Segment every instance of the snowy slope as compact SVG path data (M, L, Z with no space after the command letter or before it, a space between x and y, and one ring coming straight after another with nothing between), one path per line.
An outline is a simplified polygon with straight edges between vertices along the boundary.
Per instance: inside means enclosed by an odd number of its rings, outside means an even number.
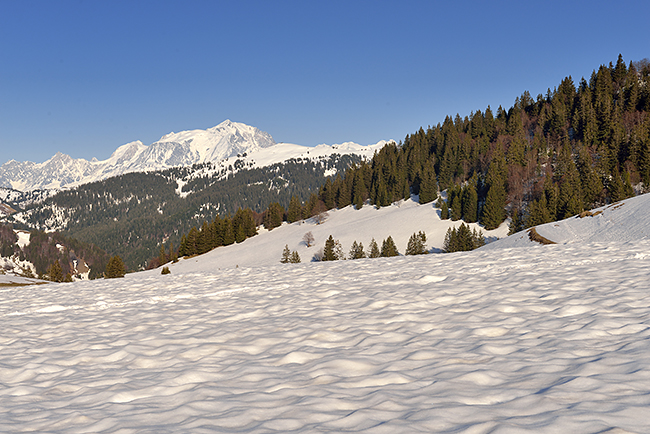
M433 208L410 201L377 210L372 208L335 210L320 227L310 222L286 225L230 247L172 265L172 275L161 275L159 270L130 274L120 279L20 287L2 287L0 309L0 419L6 432L148 432L295 433L318 432L408 433L641 433L650 432L650 247L647 196L641 196L603 210L604 221L591 216L559 222L557 233L543 232L566 244L510 246L507 238L473 252L297 264L278 264L283 237L295 248L306 230L311 230L321 246L327 233L346 241L401 234L385 229L391 220L401 221L403 234L425 229L433 241L448 223L432 218ZM239 266L227 266L228 256L237 258ZM257 255L255 267L246 262ZM423 218L422 226L411 222Z
M121 279L1 289L0 418L5 432L113 432L262 433L343 432L386 433L645 433L650 432L650 288L650 241L632 243L570 244L538 249L505 249L502 255L481 251L444 255L278 265L255 269L244 267L218 271L217 264L204 263L204 270L186 274L137 273Z
M259 235L250 238L239 244L218 248L198 257L182 260L176 264L169 265L173 273L192 272L205 269L205 263L221 268L241 266L248 267L256 267L273 265L279 263L285 243L292 250L297 250L303 262L309 262L316 252L324 247L325 240L331 235L341 243L344 253L348 253L354 241L362 243L367 252L373 237L380 248L383 240L391 236L395 242L400 253L404 254L410 236L415 232L424 231L427 236L427 247L433 251L438 251L442 248L446 232L449 227L461 225L462 221L441 220L439 216L440 211L432 203L421 205L413 200L399 202L387 207L377 208L373 206L364 206L359 211L350 206L340 210L330 210L328 218L320 225L313 219L287 224L269 231L261 229ZM508 231L507 223L493 231L483 232L487 239L494 239L506 236ZM304 234L311 231L315 239L315 245L309 248L303 240ZM472 229L482 229L476 224L469 224Z
M372 146L362 146L351 143L339 145L320 145L314 148L296 145L277 144L269 134L251 126L227 120L216 126L205 130L194 130L170 133L148 146L138 140L121 146L106 160L96 160L74 159L66 154L58 153L43 163L8 161L0 167L0 186L22 191L29 191L37 189L55 189L68 188L132 172L155 171L169 168L210 162L217 165L217 171L223 167L227 167L242 155L246 154L247 161L258 167L284 161L288 159L305 157L311 153L312 157L330 155L334 153L354 153L369 157L386 142L382 142Z
M619 241L624 242L650 238L650 194L644 194L612 204L560 221L540 225L535 228L538 234L549 240L559 244ZM538 244L530 240L527 231L523 231L482 248L487 249L518 247L525 247Z

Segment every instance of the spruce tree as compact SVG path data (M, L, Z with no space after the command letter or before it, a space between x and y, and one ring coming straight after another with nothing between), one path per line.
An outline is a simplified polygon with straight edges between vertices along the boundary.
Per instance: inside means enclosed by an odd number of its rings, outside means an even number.
M289 263L290 261L291 252L288 246L288 245L285 244L285 246L283 250L282 255L280 262L283 263Z
M419 188L419 203L422 204L428 203L434 201L437 195L438 188L434 170L431 164L425 164L421 178Z
M353 260L356 259L361 259L366 257L366 255L364 251L362 243L357 243L355 239L352 244L349 254L349 258Z
M500 183L496 183L489 188L484 205L482 209L481 222L485 227L488 230L496 229L505 219L505 212L504 208L506 199L505 187Z
M388 257L399 256L399 253L397 248L391 236L389 236L383 241L380 256L383 257Z
M53 282L63 282L64 278L63 271L61 266L58 260L55 260L48 269L47 271L48 279L49 280Z
M376 258L381 257L381 253L379 249L378 245L374 238L372 238L369 249L368 258Z
M323 252L323 256L322 260L325 261L332 261L340 259L337 257L335 247L336 249L336 243L331 234L327 240L326 239L325 246Z
M426 236L424 232L420 231L416 234L417 233L413 233L408 242L407 247L405 254L408 255L419 255L429 253L426 249Z
M295 195L290 199L289 207L287 213L287 222L292 223L298 221L302 219L302 205L299 198Z
M290 263L300 263L301 261L301 259L297 251L293 250L291 254L289 260Z
M125 273L125 267L123 261L118 255L111 257L107 265L105 274L105 278L115 278L124 277Z

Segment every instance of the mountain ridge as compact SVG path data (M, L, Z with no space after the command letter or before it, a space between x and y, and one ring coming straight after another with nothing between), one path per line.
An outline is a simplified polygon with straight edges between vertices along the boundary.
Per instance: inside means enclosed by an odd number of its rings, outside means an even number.
M245 124L225 120L217 126L203 130L192 130L168 133L150 145L145 145L139 140L127 143L118 147L107 160L75 158L59 152L43 163L11 160L0 166L0 186L22 191L69 188L83 184L131 172L163 170L171 167L218 161L232 157L238 154L254 152L277 144L271 135L256 128Z

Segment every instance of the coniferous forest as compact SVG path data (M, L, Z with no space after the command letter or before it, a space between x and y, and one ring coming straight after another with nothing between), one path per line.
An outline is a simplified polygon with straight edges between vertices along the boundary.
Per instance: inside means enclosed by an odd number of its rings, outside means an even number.
M478 110L465 117L447 117L443 123L408 135L402 143L384 146L370 162L363 162L345 173L345 177L321 187L319 195L328 207L352 204L361 207L366 199L378 206L385 206L416 193L423 204L436 199L438 191L447 191L447 201L442 205L444 217L482 223L487 230L498 227L508 216L512 217L512 231L569 217L587 209L626 198L638 193L650 191L650 63L647 59L627 65L620 54L616 63L600 66L587 80L582 78L577 84L569 75L554 89L534 99L525 91L508 111L500 107L495 112L488 106L484 111Z

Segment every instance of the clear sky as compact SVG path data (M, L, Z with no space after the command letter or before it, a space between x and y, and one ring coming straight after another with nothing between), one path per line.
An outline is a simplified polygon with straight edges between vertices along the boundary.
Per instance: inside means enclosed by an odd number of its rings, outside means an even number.
M405 135L444 121L445 116L504 106L507 110L526 89L535 97L571 74L575 83L601 65L615 62L620 52L626 62L650 57L650 1L626 1L354 1L200 1L0 0L0 164L12 159L43 162L59 150L76 158L107 158L117 146L139 139L148 145L168 132L212 127L227 119L252 125L270 133L276 141L312 146L352 141L366 145L385 139L403 140Z

